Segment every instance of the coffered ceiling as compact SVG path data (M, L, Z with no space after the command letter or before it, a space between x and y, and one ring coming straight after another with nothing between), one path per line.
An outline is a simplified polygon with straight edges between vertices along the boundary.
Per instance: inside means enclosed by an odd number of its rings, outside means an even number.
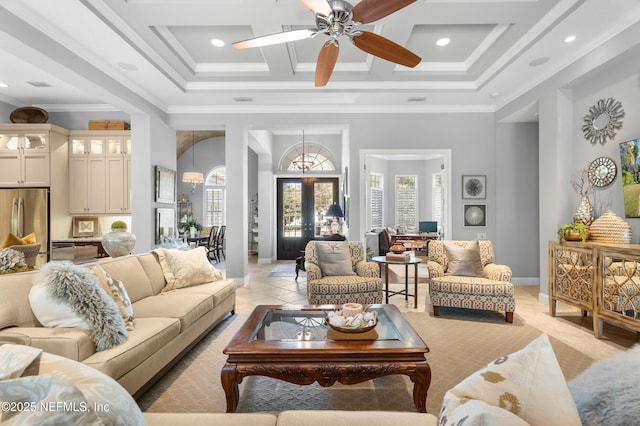
M327 36L239 51L232 46L232 42L291 29L315 28L314 14L299 0L21 0L0 0L0 82L9 86L0 88L0 100L16 105L38 105L54 111L125 109L139 101L167 113L289 112L340 111L358 112L465 111L494 111L576 61L640 21L640 1L634 0L419 0L393 14L363 27L411 50L423 59L414 69L394 64L360 51L345 38L340 41L339 59L327 87L314 88L315 61ZM445 47L436 44L442 37L451 40ZM215 48L211 39L223 40L224 46ZM574 42L564 42L570 35L576 36Z

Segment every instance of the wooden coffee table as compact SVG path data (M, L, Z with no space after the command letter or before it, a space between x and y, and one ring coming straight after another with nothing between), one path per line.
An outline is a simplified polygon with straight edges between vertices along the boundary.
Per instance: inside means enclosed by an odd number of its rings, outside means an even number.
M370 305L369 310L377 310L379 320L375 329L364 334L338 333L324 323L325 311L341 308L335 305L302 306L282 305L261 305L257 306L223 352L229 357L221 372L221 380L227 403L227 412L235 412L239 398L239 385L245 377L254 375L270 377L301 385L307 385L317 382L324 387L332 386L336 381L343 384L356 384L379 377L399 374L408 376L414 383L413 392L414 404L419 412L426 412L426 398L431 379L431 369L424 355L430 350L394 305Z

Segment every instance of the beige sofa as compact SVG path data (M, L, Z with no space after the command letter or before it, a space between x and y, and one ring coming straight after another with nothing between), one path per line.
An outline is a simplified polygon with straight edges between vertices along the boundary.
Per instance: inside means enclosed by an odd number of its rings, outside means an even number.
M0 275L0 341L24 344L91 366L113 378L132 395L138 396L158 377L162 374L226 316L235 312L235 284L233 280L220 280L175 290L165 294L161 292L166 283L161 266L155 253L102 259L99 264L114 278L122 281L131 299L135 318L135 329L129 332L125 342L112 348L98 352L88 330L77 328L57 328L43 327L32 312L28 296L37 271Z

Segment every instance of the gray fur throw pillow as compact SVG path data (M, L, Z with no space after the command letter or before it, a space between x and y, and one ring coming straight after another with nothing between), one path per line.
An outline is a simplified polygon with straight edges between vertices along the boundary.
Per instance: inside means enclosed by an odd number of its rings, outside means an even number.
M56 302L68 305L74 313L88 324L95 342L97 351L105 350L124 342L127 336L125 323L114 300L102 289L98 279L88 268L76 265L70 262L49 262L40 269L36 282L46 282L48 296Z

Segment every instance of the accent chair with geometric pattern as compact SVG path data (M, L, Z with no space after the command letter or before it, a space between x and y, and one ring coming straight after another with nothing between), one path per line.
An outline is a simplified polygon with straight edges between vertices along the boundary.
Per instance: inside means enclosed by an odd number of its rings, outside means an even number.
M322 241L310 240L305 249L305 266L307 277L307 295L308 303L313 305L326 304L359 303L365 305L383 303L383 283L379 276L379 265L374 262L366 262L364 248L362 242L348 241Z
M501 311L506 313L506 321L512 324L515 308L514 287L511 281L512 271L508 266L495 264L493 246L491 242L486 240L478 241L434 240L429 242L428 251L429 291L435 317L439 315L440 306L486 310Z

